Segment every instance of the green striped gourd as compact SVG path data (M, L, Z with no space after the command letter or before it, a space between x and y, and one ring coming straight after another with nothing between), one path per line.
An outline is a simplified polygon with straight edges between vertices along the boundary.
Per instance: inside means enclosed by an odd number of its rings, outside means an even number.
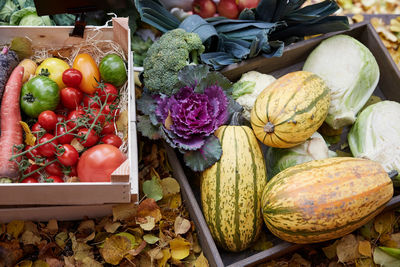
M201 198L203 213L211 233L214 239L219 246L226 250L235 252L245 250L257 239L262 227L261 199L261 195L266 183L266 171L265 164L261 150L252 130L246 126L221 126L215 133L221 143L223 152L219 161L211 167L205 170L201 176Z
M321 125L327 116L330 103L330 91L323 80L313 73L305 71L297 71L285 75L278 79L267 87L257 98L251 113L251 124L257 138L266 145L273 147L284 148L293 147L302 143L310 137Z
M295 243L311 243L320 242L341 237L353 231L366 223L383 210L385 205L393 195L393 187L391 179L379 163L364 159L345 157L312 161L291 167L281 172L272 178L266 186L262 196L262 206L264 220L269 230L275 235L284 240Z

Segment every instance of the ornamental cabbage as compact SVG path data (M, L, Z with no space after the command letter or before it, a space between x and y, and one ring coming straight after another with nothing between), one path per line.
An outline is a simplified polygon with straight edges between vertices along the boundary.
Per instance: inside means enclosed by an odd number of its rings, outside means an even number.
M370 159L381 163L386 171L397 170L400 174L400 104L396 102L386 100L369 106L362 111L348 134L348 142L353 156Z
M336 156L335 152L329 150L327 145L323 137L316 131L307 141L300 145L296 146L292 148L277 148L269 147L267 151L266 157L267 161L267 171L268 179L270 179L277 174L285 169L302 163L307 162L314 160L323 159Z
M314 73L318 75L324 80L331 91L331 102L328 114L325 121L334 129L338 129L344 126L350 125L354 123L357 114L365 104L374 91L379 80L380 73L378 65L373 55L366 46L352 37L345 35L338 35L325 40L310 54L305 63L303 69Z

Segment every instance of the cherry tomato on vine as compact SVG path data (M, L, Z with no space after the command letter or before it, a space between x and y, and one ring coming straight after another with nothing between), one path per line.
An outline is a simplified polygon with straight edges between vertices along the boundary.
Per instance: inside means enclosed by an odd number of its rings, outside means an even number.
M85 94L83 97L83 106L86 108L99 108L100 106L98 102L92 97L94 96L90 96Z
M37 178L32 177L28 177L24 179L20 182L23 183L39 183Z
M77 176L77 170L76 165L74 166L69 167L71 168L69 173L68 176L72 177Z
M116 87L113 85L109 83L104 83L99 85L100 88L97 90L98 96L99 96L102 103L106 103L105 102L109 103L113 103L115 99L116 99L118 95L118 91Z
M48 110L41 112L38 117L38 122L45 130L50 132L50 131L54 130L57 123L57 116L54 111Z
M99 112L101 111L97 108L92 108L91 110L92 114L88 114L89 118L90 118L89 123L92 124L96 118L98 116L97 121L96 119L96 124L104 125L106 118L104 114L103 116L104 112L101 116L100 114L98 117Z
M66 120L66 116L65 116L61 114L56 114L57 118L57 122L64 122Z
M54 183L64 183L64 181L60 176L54 175L50 175L52 176L47 177L45 181L47 182Z
M34 149L29 152L28 152L25 154L27 158L33 160L33 161L35 160L34 157L40 157L40 154L37 148ZM33 146L27 145L24 150L26 151L30 149Z
M57 140L54 140L49 143L42 145L38 147L38 150L41 155L46 157L50 157L54 155L56 151L56 147L58 143ZM39 139L39 144L42 144L54 138L54 135L47 133L43 136L43 137Z
M79 130L77 136L78 134L78 141L85 147L90 147L98 143L99 139L98 135L96 134L94 130L89 131L89 129L85 128L83 128ZM87 135L87 139L86 140L82 139Z
M75 121L79 118L81 118L85 116L85 112L83 110L77 109L78 110L73 110L68 114L67 119L68 120L67 124L71 129L75 127L76 125Z
M109 144L114 146L118 148L122 145L122 141L120 137L114 134L109 134L104 136L103 136L100 141L105 144Z
M63 174L61 166L58 162L53 162L45 167L45 170L48 175L64 176L63 175ZM48 160L47 158L45 164L47 164L55 159L53 158L49 158Z
M36 123L31 127L31 132L37 137L35 138L39 138L39 136L42 136L47 132L38 122Z
M65 127L64 124L59 124L56 126L55 135L59 137L55 140L57 140L59 144L69 144L72 140L74 137L71 133L63 135L65 133L71 129L68 125L68 123Z
M24 175L26 175L40 168L39 167L39 166L35 164L30 165L24 172ZM38 172L36 172L28 176L30 177L38 179L40 177L40 173Z
M107 115L111 115L114 119L114 117L118 117L120 112L120 109L113 104L106 104L103 109L103 114Z
M63 106L71 110L74 109L75 109L79 106L81 102L83 97L83 93L79 90L75 88L71 87L65 87L67 88L63 88L60 92L61 104L62 102Z
M106 121L103 126L101 133L102 135L113 134L116 132L116 129L113 121Z
M62 75L62 79L65 85L69 87L79 87L80 84L82 80L82 74L79 70L71 68L66 70L65 70Z
M76 164L79 158L79 154L77 150L72 146L69 144L65 144L58 148L61 150L60 155L57 156L59 162L65 166L72 166Z

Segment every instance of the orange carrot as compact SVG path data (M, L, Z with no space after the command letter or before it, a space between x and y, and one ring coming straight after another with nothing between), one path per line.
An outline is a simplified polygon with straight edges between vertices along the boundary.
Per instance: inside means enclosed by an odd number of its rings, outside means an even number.
M21 145L23 141L22 128L19 122L21 121L20 104L20 94L22 86L22 80L24 72L24 68L22 66L18 66L13 71L6 85L1 105L0 115L1 121L0 151L0 178L9 178L13 180L17 180L19 175L18 166L16 162L10 161L12 154L14 145Z

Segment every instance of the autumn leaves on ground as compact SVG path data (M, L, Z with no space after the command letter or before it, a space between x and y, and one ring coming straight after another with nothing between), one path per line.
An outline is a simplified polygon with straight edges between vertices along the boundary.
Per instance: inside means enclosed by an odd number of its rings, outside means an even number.
M42 223L27 221L13 221L7 224L0 224L0 267L14 266L25 267L88 266L92 267L116 265L121 266L166 266L170 265L183 266L195 266L199 267L208 266L207 260L202 253L195 230L194 223L189 220L189 214L182 203L179 184L174 178L170 177L171 169L168 164L165 151L158 144L147 142L139 142L140 150L139 158L140 179L143 184L144 195L149 196L141 200L140 205L130 204L121 204L113 208L113 216L101 218L94 220L89 219L75 222L59 222L55 220Z

